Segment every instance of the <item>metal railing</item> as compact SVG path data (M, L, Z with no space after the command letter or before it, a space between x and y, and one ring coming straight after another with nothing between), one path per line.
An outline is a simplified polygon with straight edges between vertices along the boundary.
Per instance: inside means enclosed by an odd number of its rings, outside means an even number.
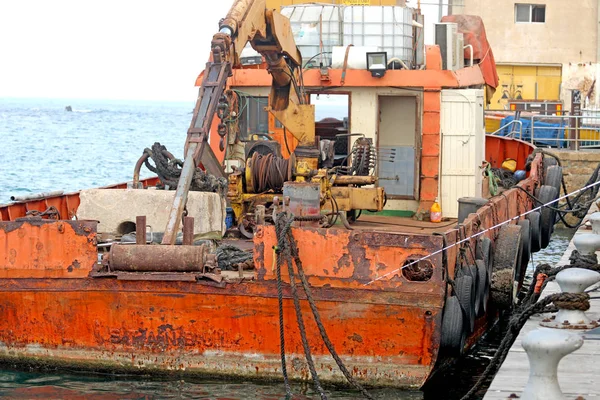
M586 149L600 149L600 115L587 115L583 116L575 115L534 115L532 116L522 117L518 120L512 120L493 133L502 136L513 137L530 142L538 147L546 147L575 150ZM520 131L509 130L508 127L517 124L515 123L520 122Z
M516 137L517 132L519 135L519 139L522 139L523 124L521 120L512 120L495 131L490 134L493 135L498 135L509 127L515 125L519 127L518 131L514 129L510 130L505 136L510 137Z

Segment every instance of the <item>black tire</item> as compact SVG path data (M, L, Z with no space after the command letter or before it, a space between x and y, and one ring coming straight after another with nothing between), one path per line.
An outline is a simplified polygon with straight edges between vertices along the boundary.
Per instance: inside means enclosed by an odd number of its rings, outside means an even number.
M477 265L470 265L468 268L471 274L469 274L472 278L472 292L476 296L473 304L474 308L474 313L475 317L479 316L480 312L480 300L478 296L480 283Z
M544 184L546 184L546 178L548 169L552 166L558 165L558 162L554 157L547 155L544 154L543 158L544 180Z
M526 219L518 221L518 225L522 227L521 236L521 243L522 253L520 261L515 275L516 279L519 283L518 290L520 290L525 273L530 259L531 251L531 236L530 221Z
M460 303L464 318L463 318L466 330L469 334L473 332L475 320L475 294L472 290L473 286L473 278L469 275L465 275L455 279L456 294Z
M548 246L556 219L556 212L548 207L543 207L541 210L540 224L541 238L541 247L545 248ZM539 189L536 196L541 203L545 204L557 199L558 197L558 192L556 188L546 185L542 185ZM557 201L549 205L555 208L557 205Z
M479 314L475 313L477 317L483 316L487 310L487 305L489 297L489 276L486 265L483 260L476 260L476 267L478 271L478 276L479 282L476 301L479 303Z
M553 165L548 168L546 172L546 177L544 183L545 185L555 187L560 195L562 184L562 180L563 174L562 167L557 165Z
M510 309L514 304L516 297L515 273L517 264L520 260L521 240L521 235L522 227L517 225L503 225L500 229L495 245L493 270L491 278L490 295L493 303L500 309Z
M479 241L476 250L476 259L483 260L486 266L488 273L488 277L491 275L493 263L493 256L492 241L487 237L482 237Z
M443 312L440 347L450 355L455 356L460 356L464 347L464 343L466 338L466 333L464 329L464 319L459 300L455 295L446 299Z
M541 240L541 216L539 211L535 211L530 213L526 216L530 223L531 238L530 247L531 252L538 252L541 248L542 241Z

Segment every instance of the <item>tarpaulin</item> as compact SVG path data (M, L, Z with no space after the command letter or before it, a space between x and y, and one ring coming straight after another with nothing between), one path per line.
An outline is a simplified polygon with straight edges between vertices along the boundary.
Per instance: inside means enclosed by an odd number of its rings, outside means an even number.
M473 54L474 64L478 64L481 70L487 86L487 101L489 102L499 84L499 78L496 69L495 61L491 47L487 39L484 25L481 17L470 15L451 15L442 17L441 22L457 23L458 27L458 33L462 33L464 37L464 46L471 45L473 48ZM470 59L471 51L468 46L464 52L464 59Z

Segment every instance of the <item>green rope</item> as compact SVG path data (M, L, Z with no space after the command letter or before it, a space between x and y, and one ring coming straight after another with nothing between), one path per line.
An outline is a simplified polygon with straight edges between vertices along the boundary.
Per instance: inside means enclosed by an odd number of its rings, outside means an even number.
M498 193L498 183L489 163L488 163L486 167L485 174L487 175L489 183L489 190L491 195L494 196Z

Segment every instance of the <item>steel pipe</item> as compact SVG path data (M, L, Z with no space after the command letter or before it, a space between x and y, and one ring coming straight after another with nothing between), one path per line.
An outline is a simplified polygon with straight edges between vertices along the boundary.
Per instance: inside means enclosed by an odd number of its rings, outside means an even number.
M194 217L192 217L186 216L185 218L184 216L183 227L183 239L182 241L183 245L189 246L193 245L194 231Z
M142 245L146 244L146 216L136 216L136 244L138 245Z
M113 244L108 257L108 262L109 268L113 271L142 272L193 272L202 273L205 260L206 250L205 246L176 246L154 245L135 245Z

